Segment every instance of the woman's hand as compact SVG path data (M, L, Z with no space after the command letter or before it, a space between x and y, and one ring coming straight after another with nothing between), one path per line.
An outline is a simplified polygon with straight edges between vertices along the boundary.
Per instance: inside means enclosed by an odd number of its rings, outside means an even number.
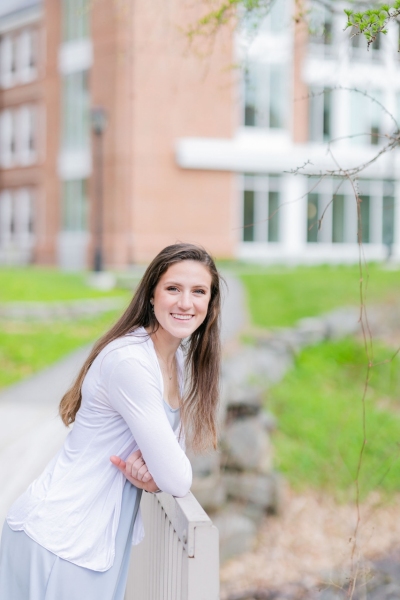
M143 489L149 492L153 492L158 491L158 487L148 470L147 466L142 457L141 451L139 450L130 455L126 462L117 456L111 456L110 459L113 464L117 467L132 484L141 489Z

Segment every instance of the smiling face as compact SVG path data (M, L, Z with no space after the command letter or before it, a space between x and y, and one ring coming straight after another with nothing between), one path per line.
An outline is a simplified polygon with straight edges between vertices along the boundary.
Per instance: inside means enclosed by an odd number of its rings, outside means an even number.
M162 275L154 291L152 301L156 318L163 329L175 338L182 339L189 336L199 327L206 317L211 294L211 287L212 279L208 268L198 261L192 260L184 260L170 266L166 272Z

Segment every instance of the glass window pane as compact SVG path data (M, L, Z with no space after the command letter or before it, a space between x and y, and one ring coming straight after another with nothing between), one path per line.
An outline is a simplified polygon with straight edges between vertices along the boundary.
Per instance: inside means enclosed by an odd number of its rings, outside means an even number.
M321 142L330 140L332 136L331 124L332 122L332 91L328 88L323 90L316 88L310 90L311 93L309 103L309 136L311 141Z
M307 242L317 242L318 240L318 194L313 193L309 193L308 196L307 219Z
M254 65L250 65L246 68L245 75L245 117L244 115L245 126L256 126L256 79L255 74Z
M87 199L86 180L72 180L63 182L63 231L85 231L87 228Z
M244 193L244 205L243 226L244 224L243 233L243 241L254 241L254 191L246 190Z
M323 140L328 142L331 138L331 117L332 109L331 111L332 101L332 94L330 89L324 89L323 102Z
M268 242L279 242L279 192L275 191L270 191L268 197L268 207L269 211L268 222Z
M390 196L385 196L383 199L382 231L382 242L387 245L390 246L394 243L394 198Z
M89 0L62 0L62 18L63 40L68 41L85 38L89 36Z
M344 195L338 194L333 198L332 209L332 243L342 243L345 241L344 238Z
M269 86L268 65L254 62L250 62L246 68L245 85L245 126L268 127Z
M321 130L322 130L320 114L322 109L321 106L323 106L323 100L322 96L317 89L310 89L309 110L309 137L311 141L321 141Z
M363 194L360 198L360 212L359 229L359 233L358 238L361 239L362 243L369 243L370 239L370 197Z
M287 97L286 90L286 74L282 65L270 65L270 83L269 88L270 92L269 105L269 128L284 128L286 119L286 101Z
M88 76L87 72L79 72L66 75L63 77L62 120L62 144L64 149L78 150L88 148L90 136L89 121L89 104L88 81Z

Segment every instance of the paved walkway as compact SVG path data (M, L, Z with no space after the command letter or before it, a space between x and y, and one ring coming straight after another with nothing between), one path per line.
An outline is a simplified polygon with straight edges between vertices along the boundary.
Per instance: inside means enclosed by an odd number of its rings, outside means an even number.
M72 382L89 351L89 346L75 352L54 365L27 379L6 389L0 393L0 528L10 505L40 473L51 458L61 446L68 432L58 416L58 405L61 398ZM245 323L244 296L240 282L232 275L226 274L225 278L228 286L228 292L223 303L222 316L222 337L225 344L238 333Z

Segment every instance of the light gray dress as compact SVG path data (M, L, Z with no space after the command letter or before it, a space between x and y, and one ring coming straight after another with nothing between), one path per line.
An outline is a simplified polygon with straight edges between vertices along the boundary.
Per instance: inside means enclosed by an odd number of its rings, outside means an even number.
M100 572L85 568L64 560L42 547L23 532L11 530L7 523L4 524L0 548L0 600L123 600L125 591L129 565L133 527L140 501L142 491L126 481L123 492L120 519L116 537L115 559L112 567L106 571ZM176 429L180 419L179 409L173 409L164 402L165 410L172 428Z

